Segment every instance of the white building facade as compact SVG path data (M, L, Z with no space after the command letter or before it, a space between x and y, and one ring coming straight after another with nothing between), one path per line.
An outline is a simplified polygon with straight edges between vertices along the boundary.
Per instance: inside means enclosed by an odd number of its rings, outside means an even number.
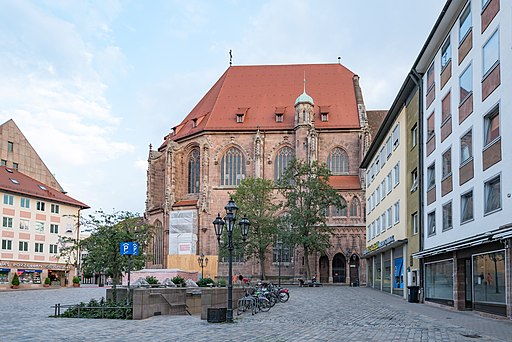
M453 306L460 310L474 310L512 317L512 285L510 244L512 235L512 152L512 139L506 132L512 125L512 76L512 2L503 0L477 0L471 1L456 0L448 1L415 65L415 70L423 76L422 90L423 102L420 128L422 136L422 188L423 212L422 216L423 250L415 255L423 260L424 300Z

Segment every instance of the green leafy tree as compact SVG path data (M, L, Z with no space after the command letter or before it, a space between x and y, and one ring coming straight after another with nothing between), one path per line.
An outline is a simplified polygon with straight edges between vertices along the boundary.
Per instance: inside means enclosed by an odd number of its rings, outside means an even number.
M255 258L259 261L261 279L265 279L266 275L265 268L266 255L268 248L272 245L274 236L276 234L278 221L277 214L279 206L276 202L274 194L274 185L272 181L260 178L246 178L241 182L233 196L234 201L238 205L240 214L237 214L239 220L244 214L249 219L250 225L250 230L244 248L244 253L247 258ZM235 234L240 241L239 234Z
M97 216L91 215L85 221L86 226L93 228L93 233L88 237L80 242L80 246L82 250L87 251L87 255L84 259L82 265L84 272L89 273L103 273L111 275L113 279L113 292L114 300L117 300L116 287L123 273L128 272L128 256L120 255L120 243L125 242L137 242L139 245L139 254L131 256L131 270L138 270L143 268L146 261L151 257L147 252L147 248L153 233L153 227L145 223L142 218L135 214L128 212L123 212L106 213L102 211L98 211Z
M317 162L308 163L294 159L289 164L279 182L280 193L284 196L284 207L287 213L282 218L284 223L288 228L285 232L287 242L293 246L298 246L303 249L306 267L306 278L311 278L309 258L312 253L317 252L323 255L330 246L330 238L333 234L334 228L326 224L326 214L331 206L342 208L341 197L329 184L330 171L325 165Z

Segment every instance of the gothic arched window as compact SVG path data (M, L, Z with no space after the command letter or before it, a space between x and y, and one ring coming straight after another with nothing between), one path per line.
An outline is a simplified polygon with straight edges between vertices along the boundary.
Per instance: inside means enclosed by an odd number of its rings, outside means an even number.
M328 167L333 175L348 174L349 168L349 164L348 155L346 151L338 147L330 153L328 157L327 162Z
M359 216L359 212L360 202L358 198L357 197L353 197L351 201L350 210L350 216L353 217L357 217Z
M164 241L163 236L163 230L162 223L158 220L154 223L155 229L155 233L153 237L153 251L154 259L153 264L160 265L163 267L163 248L164 250L163 241Z
M283 174L289 163L293 158L294 156L294 152L292 148L288 147L282 147L278 152L275 158L274 165L274 182L278 182L279 179Z
M341 201L341 204L342 208L338 208L334 206L332 208L332 216L342 216L346 217L347 215L348 210L347 209L347 204L346 200L342 197L340 203Z
M238 148L232 147L223 155L221 162L221 185L239 185L241 181L245 178L245 159L242 152Z
M200 155L198 149L194 149L189 155L188 162L188 193L199 193L200 185Z

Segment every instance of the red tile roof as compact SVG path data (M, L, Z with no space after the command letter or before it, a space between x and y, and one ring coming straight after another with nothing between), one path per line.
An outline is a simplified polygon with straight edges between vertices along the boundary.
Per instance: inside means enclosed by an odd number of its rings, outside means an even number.
M329 177L329 183L334 189L341 190L361 190L361 185L359 176L345 175L335 175Z
M173 207L189 206L193 206L197 205L198 200L184 200L176 202L173 205Z
M63 193L44 184L12 168L1 166L0 169L0 190L6 192L15 193L38 198L50 200L54 202L58 202L75 206L85 209L89 208L89 206L68 196Z
M202 131L234 131L255 130L259 128L264 130L281 129L290 129L294 128L295 100L303 91L303 79L306 74L306 92L314 99L316 119L314 124L318 128L360 128L353 78L355 74L340 64L303 64L299 65L230 66L227 70L180 124L174 128L174 133L165 139L177 140ZM329 113L329 120L325 123L318 119L320 108ZM275 113L283 113L283 123L276 123ZM236 123L236 113L244 114L243 123ZM194 128L193 119L197 120Z

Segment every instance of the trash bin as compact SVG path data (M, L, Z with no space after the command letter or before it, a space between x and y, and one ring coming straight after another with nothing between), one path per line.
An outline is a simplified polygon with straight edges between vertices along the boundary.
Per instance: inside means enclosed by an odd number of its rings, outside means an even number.
M207 311L207 322L212 323L217 323L226 322L226 318L227 308L208 308Z
M418 303L419 301L419 286L408 286L408 302L411 303Z

